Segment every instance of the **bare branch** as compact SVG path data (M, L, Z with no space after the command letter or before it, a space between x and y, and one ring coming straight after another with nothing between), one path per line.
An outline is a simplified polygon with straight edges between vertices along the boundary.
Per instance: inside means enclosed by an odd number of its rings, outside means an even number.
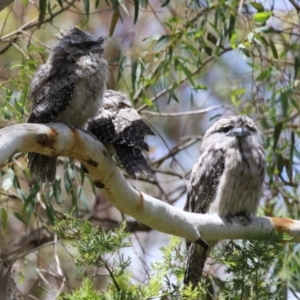
M74 129L62 124L21 124L6 127L0 130L0 147L1 151L0 166L13 154L19 152L35 152L47 155L57 155L68 156L78 159L86 168L96 184L101 190L108 201L122 212L131 216L150 227L165 233L185 238L192 241L196 241L201 237L208 241L212 240L261 238L261 234L271 232L287 233L293 238L289 241L300 242L300 222L289 219L258 217L253 217L253 222L248 226L241 226L238 221L231 224L215 215L196 214L183 211L139 191L129 184L118 169L103 145L86 132Z
M155 116L168 117L188 116L191 115L203 114L213 110L216 110L222 108L226 108L225 106L221 105L216 105L218 106L214 106L203 109L191 111L175 113L165 113L149 111L147 110L141 111L141 114L147 114Z

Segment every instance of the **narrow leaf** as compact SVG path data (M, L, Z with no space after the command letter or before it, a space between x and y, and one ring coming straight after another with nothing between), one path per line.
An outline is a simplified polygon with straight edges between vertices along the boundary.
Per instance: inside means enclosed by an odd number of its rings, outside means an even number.
M126 56L121 56L119 62L118 75L118 80L117 78L118 82L121 78L125 67L126 66L127 58Z
M263 71L257 76L256 81L262 81L269 78L271 74L271 69L269 68Z
M288 101L288 92L284 92L280 94L280 98L282 110L282 113L283 117L287 117L288 115L288 106L289 102Z
M44 19L46 13L47 5L47 1L45 0L40 0L39 3L39 11L40 9L39 18L39 23L42 23Z
M114 32L116 25L120 18L120 15L118 9L115 9L113 13L110 25L109 32L109 36L112 36Z
M88 0L83 0L84 6L84 10L86 14L87 17L89 17L90 9L90 1Z
M269 41L269 42L271 49L273 55L275 59L278 59L278 55L277 50L274 43L273 42L271 38Z
M60 7L63 8L63 5L62 0L57 0L57 2L58 2ZM50 1L49 2L50 4Z
M46 205L46 213L51 223L54 224L55 218L55 216L53 208L51 204L47 204L49 205Z
M170 0L165 0L165 2L160 6L163 7L167 6L170 2Z
M294 156L295 140L295 134L293 130L292 129L290 141L290 146L289 161L287 173L288 174L289 180L292 184L293 180L293 160Z
M5 233L6 233L8 226L8 216L7 211L3 208L1 208L1 225L4 232Z
M283 122L280 122L276 124L273 135L273 149L275 152L277 145L282 129L283 125Z
M156 44L154 48L154 52L159 52L167 46L170 40L171 36L169 35L164 35L160 37Z
M262 4L257 2L250 2L250 5L254 8L259 12L264 12L265 10Z
M272 12L260 12L256 13L253 17L253 20L258 23L263 23L267 21L272 15Z
M139 0L134 0L134 24L137 22L139 13Z
M13 215L20 221L25 224L26 224L26 223L21 215L17 212L13 212Z

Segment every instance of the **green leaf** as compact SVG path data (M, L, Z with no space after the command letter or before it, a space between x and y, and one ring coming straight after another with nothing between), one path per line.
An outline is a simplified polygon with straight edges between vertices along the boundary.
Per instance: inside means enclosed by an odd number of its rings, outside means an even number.
M85 11L87 17L89 17L90 9L90 1L88 0L83 0L84 7L84 11Z
M116 8L113 13L111 20L109 31L109 36L112 36L114 32L116 25L120 18L120 16L118 8Z
M271 74L271 68L269 68L263 71L257 76L256 81L262 81L269 78Z
M265 10L262 4L257 2L250 2L250 5L254 8L259 12L264 12Z
M276 158L277 167L279 174L281 174L284 166L284 161L283 156L279 153Z
M60 7L63 8L63 5L62 0L57 0L57 2L58 2ZM50 1L49 2L50 4Z
M5 233L6 233L8 226L8 216L7 211L3 208L1 208L1 225L4 232Z
M202 84L198 84L200 85L195 85L193 88L193 90L207 90L207 86L206 86Z
M143 94L143 99L142 97L143 102L149 106L150 107L154 106L153 105L153 103L148 97Z
M54 16L52 12L51 5L50 1L49 1L47 6L48 8L48 12L51 18L55 17Z
M47 204L46 207L46 213L51 223L54 224L55 222L55 213L51 204Z
M278 141L283 127L283 122L278 122L275 127L273 135L273 149L275 152L277 145Z
M282 114L285 119L288 115L288 94L290 94L286 91L285 91L280 94L280 98L282 110Z
M83 188L82 187L78 187L78 195L80 200L84 207L87 212L89 211L88 201L85 193Z
M238 95L243 94L247 91L246 90L245 88L239 88L241 89L237 89L232 92L232 95Z
M121 78L125 67L126 66L127 58L126 56L121 56L119 62L118 75L118 80L117 78L118 82Z
M165 2L160 6L163 7L167 6L170 2L170 0L165 0Z
M26 224L26 223L21 215L17 212L13 212L13 215L19 220L23 223Z
M294 156L295 140L295 134L293 130L292 130L291 134L290 143L290 147L289 160L287 172L289 179L292 184L293 181L293 160Z
M55 180L52 185L53 195L57 203L60 204L63 202L61 189L61 181L56 179Z
M231 49L235 49L237 48L236 44L237 36L235 32L232 32L232 34L230 40L230 46L233 48Z
M138 84L144 69L143 61L140 58L139 61L135 60L132 64L132 74L131 72L132 86L135 91L137 88L137 84Z
M295 57L294 64L294 78L297 78L297 76L299 69L300 65L300 61L299 57Z
M155 52L159 52L167 46L169 45L169 42L171 38L171 35L164 35L160 37L157 42L153 50Z
M277 50L274 43L273 42L271 38L269 41L269 42L271 49L273 55L275 59L278 59L278 55Z
M98 8L99 4L100 4L100 0L96 0L95 3L95 9Z
M65 172L64 177L64 184L66 193L68 194L72 193L73 189L73 186L71 180L70 180L68 172Z
M168 91L169 97L168 101L170 101L171 97L173 99L178 103L180 102L176 94L173 89L169 90Z
M39 18L39 22L41 23L44 19L46 13L47 5L47 1L45 0L40 0L39 3L39 11L40 9Z
M254 13L253 20L258 23L263 23L267 21L272 15L274 13L270 12L259 12L255 14Z
M74 212L77 217L78 213L78 207L77 198L74 193L73 195L72 193L72 197L71 199L73 207L72 209L74 209Z
M212 55L212 48L211 48L207 46L205 46L204 49L205 53L210 56Z
M246 91L246 89L244 88L239 88L241 89L237 89L233 91L232 90L231 97L231 102L237 107L239 106L240 102L240 97L236 97L239 95L243 95Z
M190 83L191 83L193 87L194 85L194 83L192 78L192 74L191 72L185 65L187 62L185 59L182 63L181 59L175 58L175 62L174 62L176 70L180 70L183 71L183 72L188 79Z
M134 24L137 22L139 13L139 0L134 0Z

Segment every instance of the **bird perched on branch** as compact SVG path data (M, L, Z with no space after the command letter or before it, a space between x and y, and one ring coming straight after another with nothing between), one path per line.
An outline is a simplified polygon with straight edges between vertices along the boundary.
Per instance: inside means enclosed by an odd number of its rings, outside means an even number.
M94 117L102 102L104 94L106 90L106 83L108 71L107 63L102 57L104 49L104 37L96 38L89 34L76 28L73 28L59 39L51 52L47 62L38 68L31 83L29 96L33 104L31 113L27 121L29 123L40 123L61 122L79 128L83 129L90 118ZM56 167L56 158L34 153L28 153L29 167L33 178L49 182L53 181L55 177Z
M222 118L212 125L204 135L201 147L201 155L198 161L193 168L187 195L187 201L185 207L186 211L205 214L205 213L216 214L232 223L232 218L239 215L245 226L251 222L251 215L255 215L259 204L265 172L265 159L262 139L260 133L253 121L249 117L243 116L231 116ZM217 243L210 240L208 250L195 243L187 242L188 251L187 266L185 274L184 283L187 284L191 283L194 289L198 283L199 283L206 259L211 249Z
M88 127L88 131L89 131L106 146L111 155L116 155L121 165L126 171L129 176L135 179L140 177L142 174L147 177L150 177L152 173L142 153L142 150L149 151L149 146L144 140L145 135L155 135L148 125L144 121L138 113L132 106L126 94L112 90L108 90L105 94L103 104L94 119L89 122Z

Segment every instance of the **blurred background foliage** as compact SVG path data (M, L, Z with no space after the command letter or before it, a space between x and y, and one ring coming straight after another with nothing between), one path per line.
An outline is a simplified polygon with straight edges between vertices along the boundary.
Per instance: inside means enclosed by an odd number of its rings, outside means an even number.
M263 133L267 160L267 173L259 213L261 215L299 219L300 105L299 95L300 39L300 2L295 0L271 0L267 1L227 0L205 1L157 0L55 1L1 0L0 5L0 121L1 127L26 121L31 107L27 100L30 83L36 67L45 61L59 34L76 26L97 36L107 36L105 57L109 64L110 73L107 88L126 92L137 109L156 132L156 137L149 137L150 151L146 156L153 170L153 178L130 181L134 186L155 197L181 208L184 204L190 172L200 153L201 138L206 129L221 115L246 114L253 118ZM289 244L273 255L267 246L261 251L273 258L260 266L264 272L248 281L257 287L266 289L262 282L272 277L272 283L266 293L245 292L245 279L230 281L237 294L224 293L228 276L222 264L229 262L231 272L237 276L230 258L206 267L207 281L199 291L182 290L181 282L184 266L184 247L173 242L161 252L159 248L170 244L170 237L150 229L118 211L109 204L82 169L79 163L70 158L60 157L56 180L51 186L32 181L27 169L26 153L15 154L1 169L0 189L1 242L0 249L2 273L13 265L13 278L17 285L15 290L22 299L54 299L65 293L64 299L147 299L154 297L165 299L204 299L203 293L209 292L211 299L300 299L300 258L297 245ZM100 247L98 243L103 247L100 258L94 253L81 250ZM125 219L128 223L121 233L114 231ZM73 296L66 295L82 284L84 278L89 278ZM111 229L119 239L110 246ZM100 235L100 229L104 235L100 242L90 238ZM103 291L107 289L106 294L90 291L92 281L94 290ZM162 259L164 263L155 269ZM84 245L77 245L80 239Z

